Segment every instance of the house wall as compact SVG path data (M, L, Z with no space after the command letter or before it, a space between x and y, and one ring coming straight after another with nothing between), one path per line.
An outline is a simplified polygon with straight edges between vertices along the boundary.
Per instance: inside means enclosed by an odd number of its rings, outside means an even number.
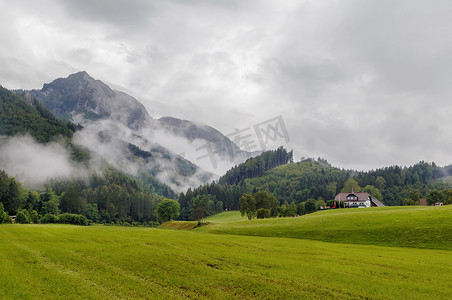
M352 207L356 206L361 207L371 207L371 204L369 200L362 202L364 201L355 201L351 200L353 201L345 201L346 208L347 207ZM364 206L361 206L358 204L363 203L364 203Z

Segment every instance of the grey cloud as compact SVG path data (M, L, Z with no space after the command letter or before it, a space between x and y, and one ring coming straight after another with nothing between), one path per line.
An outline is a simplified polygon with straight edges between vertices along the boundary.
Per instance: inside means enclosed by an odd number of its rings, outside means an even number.
M66 11L66 13L72 17L76 17L92 23L105 22L117 26L124 26L129 27L145 25L150 21L155 5L152 1L140 0L129 1L125 0L115 0L114 2L107 0L81 0L77 1L65 0L59 2Z
M377 89L391 91L435 93L436 90L445 88L449 90L451 73L452 61L449 54L452 46L452 39L450 35L450 16L448 12L452 10L452 4L448 1L435 1L434 3L426 1L368 1L364 3L354 0L354 5L350 5L348 12L344 14L341 25L337 28L338 36L343 37L337 40L335 45L340 52L348 51L349 60L354 59L361 68L367 68L374 72L378 84Z
M14 176L23 183L26 187L33 188L38 188L48 180L53 178L67 178L76 174L76 168L71 164L68 152L64 147L57 143L50 143L45 145L39 144L29 136L21 136L10 138L3 138L0 144L0 168L5 170L10 176Z
M48 13L36 6L30 8L23 3L0 0L5 9L0 14L2 53L0 57L0 84L13 88L40 87L43 83L79 70L86 70L96 78L125 87L151 111L154 117L168 115L205 123L226 133L255 124L278 115L284 116L296 156L322 156L340 166L367 169L395 163L412 163L420 159L446 164L452 162L448 155L452 131L447 112L452 111L451 94L452 67L451 2L443 0L433 1L348 0L342 1L285 1L277 3L272 1L118 1L47 1ZM20 25L30 18L41 21L51 33L34 40L39 33L25 31ZM361 147L349 148L349 140L359 139Z

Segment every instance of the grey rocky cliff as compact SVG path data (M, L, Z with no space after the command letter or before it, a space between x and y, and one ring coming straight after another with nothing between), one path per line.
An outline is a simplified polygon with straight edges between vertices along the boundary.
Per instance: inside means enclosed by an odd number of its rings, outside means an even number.
M122 92L118 91L112 89L101 81L93 79L87 72L83 71L68 76L67 78L59 78L48 84L44 84L43 89L30 91L30 93L40 101L57 116L65 120L76 122L82 118L88 120L111 119L120 122L133 129L137 129L143 126L149 122L151 118L143 105L136 99Z

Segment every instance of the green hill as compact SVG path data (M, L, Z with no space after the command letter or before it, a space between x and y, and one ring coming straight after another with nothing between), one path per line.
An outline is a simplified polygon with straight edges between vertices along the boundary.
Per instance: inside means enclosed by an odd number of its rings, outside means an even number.
M253 178L261 176L267 171L272 169L278 166L293 162L293 151L288 151L282 147L277 148L279 149L266 151L255 157L249 158L244 162L232 168L219 178L218 182L223 185L227 184L228 185L238 184L242 181L247 178Z
M259 177L247 179L246 182L250 190L266 190L275 195L281 203L285 201L291 202L294 201L298 203L303 202L310 198L317 199L319 196L326 200L334 199L335 194L343 187L345 182L350 176L350 172L333 167L326 162L321 160L306 160L301 162L279 166L268 171L263 175Z
M14 93L0 86L0 135L12 136L18 134L23 134L27 133L34 137L39 142L43 143L48 142L56 136L62 136L67 138L71 138L76 128L73 124L62 121L58 119L40 103L33 99L28 100L22 95Z
M309 158L296 163L291 163L291 152L279 147L278 150L268 151L233 168L217 181L180 194L179 199L181 206L181 220L190 220L191 200L199 195L209 194L215 197L217 202L221 201L225 210L240 210L239 200L245 192L252 194L264 190L274 195L281 205L285 203L298 205L310 199L317 200L332 201L339 192L350 192L353 186L355 192L361 191L369 193L373 197L379 200L385 205L391 206L412 205L418 204L421 198L430 198L430 202L442 202L446 204L452 204L452 182L450 178L452 174L452 165L441 167L435 164L422 161L410 167L392 166L369 171L357 171L340 169L329 164L326 160ZM277 159L282 155L283 160Z
M205 219L206 222L211 223L226 223L237 222L247 220L247 218L246 217L242 217L240 211L226 211L221 213L220 213L210 216Z
M287 237L291 238L316 240L328 242L388 246L452 250L452 205L439 207L380 207L353 209L340 209L321 211L316 213L293 218L275 218L242 222L214 223L196 230L214 233L270 237ZM232 215L232 211L227 213Z

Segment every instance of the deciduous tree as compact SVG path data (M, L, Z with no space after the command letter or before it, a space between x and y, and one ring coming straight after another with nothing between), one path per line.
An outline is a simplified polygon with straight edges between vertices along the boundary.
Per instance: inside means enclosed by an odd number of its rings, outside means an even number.
M353 190L354 192L358 192L362 189L361 188L356 180L352 178L348 178L344 184L344 186L341 191L341 192L348 193L352 191Z
M199 195L193 199L192 209L192 213L195 218L197 219L198 223L198 225L201 221L209 212L210 207L214 204L212 198L216 197L215 196L209 195L203 194L205 195Z
M180 208L180 204L176 201L172 199L169 199L165 198L158 204L157 208L157 212L159 219L163 222L164 222L177 218L179 215Z
M250 194L248 193L244 193L240 199L239 202L241 215L244 216L246 215L249 220L250 220L256 216L256 201L254 197Z

